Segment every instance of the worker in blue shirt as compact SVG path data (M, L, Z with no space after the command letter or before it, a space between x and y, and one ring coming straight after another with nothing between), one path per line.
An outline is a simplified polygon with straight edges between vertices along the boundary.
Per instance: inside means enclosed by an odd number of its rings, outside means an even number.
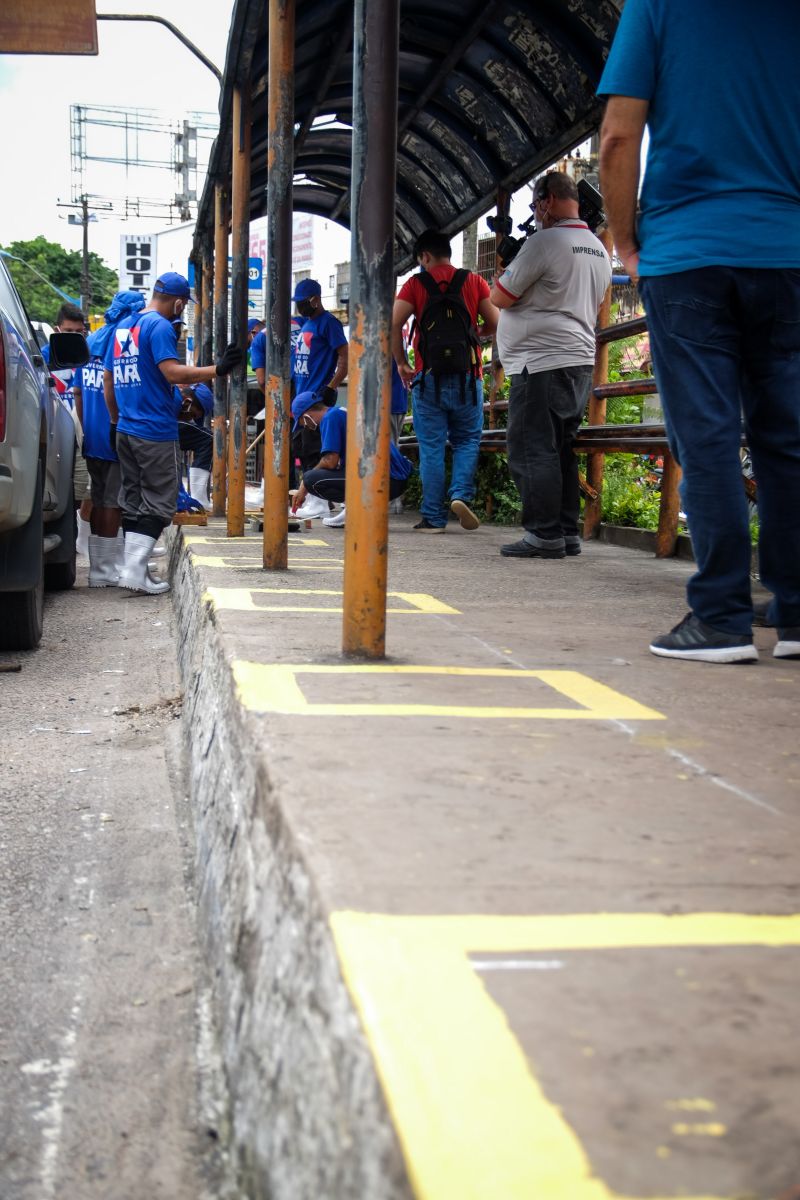
M167 272L157 279L149 306L142 311L123 320L115 329L104 360L104 389L111 420L111 442L118 454L122 478L121 499L123 529L125 533L125 555L118 586L154 595L169 589L169 583L153 580L148 573L148 561L156 541L173 516L177 498L176 447L180 404L175 401L174 387L211 381L228 373L243 360L243 349L231 343L215 366L186 366L178 361L176 334L171 323L180 317L191 297L188 281L177 272Z
M329 407L321 395L308 391L297 395L292 403L293 431L302 427L319 429L321 441L321 455L317 466L304 473L303 482L293 500L292 511L296 512L309 494L328 502L345 502L345 489L347 446L347 411L340 407ZM390 443L390 458L389 501L396 499L404 492L414 465L401 454L394 443ZM330 527L344 527L344 516L342 512L322 521Z

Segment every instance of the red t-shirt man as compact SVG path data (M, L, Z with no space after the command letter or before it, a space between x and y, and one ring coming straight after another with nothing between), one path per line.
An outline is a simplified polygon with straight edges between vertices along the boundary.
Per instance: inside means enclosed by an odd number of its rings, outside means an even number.
M415 318L414 345L414 365L410 378L419 373L423 367L422 359L419 349L419 320L428 298L428 294L418 274L408 279L399 290L396 300L411 305L411 313ZM489 286L483 278L470 271L462 289L461 296L470 315L473 324L477 329L478 317L482 302L489 300ZM425 269L431 277L439 285L449 283L455 274L457 269L448 261L441 261ZM478 363L478 377L482 375L481 364ZM482 327L482 333L492 332ZM401 363L398 367L402 376Z

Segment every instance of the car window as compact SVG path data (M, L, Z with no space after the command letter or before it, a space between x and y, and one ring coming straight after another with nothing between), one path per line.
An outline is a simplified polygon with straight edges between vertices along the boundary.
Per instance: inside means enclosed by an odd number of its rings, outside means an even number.
M21 299L18 294L4 264L0 261L0 304L10 316L20 336L28 342L30 348L35 351L39 349L39 344L34 336L32 326Z

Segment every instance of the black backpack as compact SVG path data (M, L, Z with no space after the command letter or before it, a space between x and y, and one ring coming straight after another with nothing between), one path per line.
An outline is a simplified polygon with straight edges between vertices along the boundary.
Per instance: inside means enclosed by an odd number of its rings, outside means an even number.
M472 380L473 403L477 403L477 374L480 361L480 347L470 314L461 294L470 272L459 268L448 283L438 284L426 270L418 276L428 295L418 321L419 350L424 366L420 387L424 392L426 376L433 375L438 399L442 375L460 375L463 400L465 375L470 372Z

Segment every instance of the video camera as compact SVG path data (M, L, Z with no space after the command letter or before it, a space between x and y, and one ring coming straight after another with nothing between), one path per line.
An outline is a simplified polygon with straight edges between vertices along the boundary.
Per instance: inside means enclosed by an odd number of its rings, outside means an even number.
M537 232L533 226L535 217L533 213L527 220L517 226L524 236L520 238L511 237L512 224L509 217L498 218L489 216L487 221L490 231L504 235L497 248L497 255L504 266L508 266L516 256L527 238ZM606 223L602 194L583 177L577 184L580 219L586 222L591 232L595 233L600 226Z

